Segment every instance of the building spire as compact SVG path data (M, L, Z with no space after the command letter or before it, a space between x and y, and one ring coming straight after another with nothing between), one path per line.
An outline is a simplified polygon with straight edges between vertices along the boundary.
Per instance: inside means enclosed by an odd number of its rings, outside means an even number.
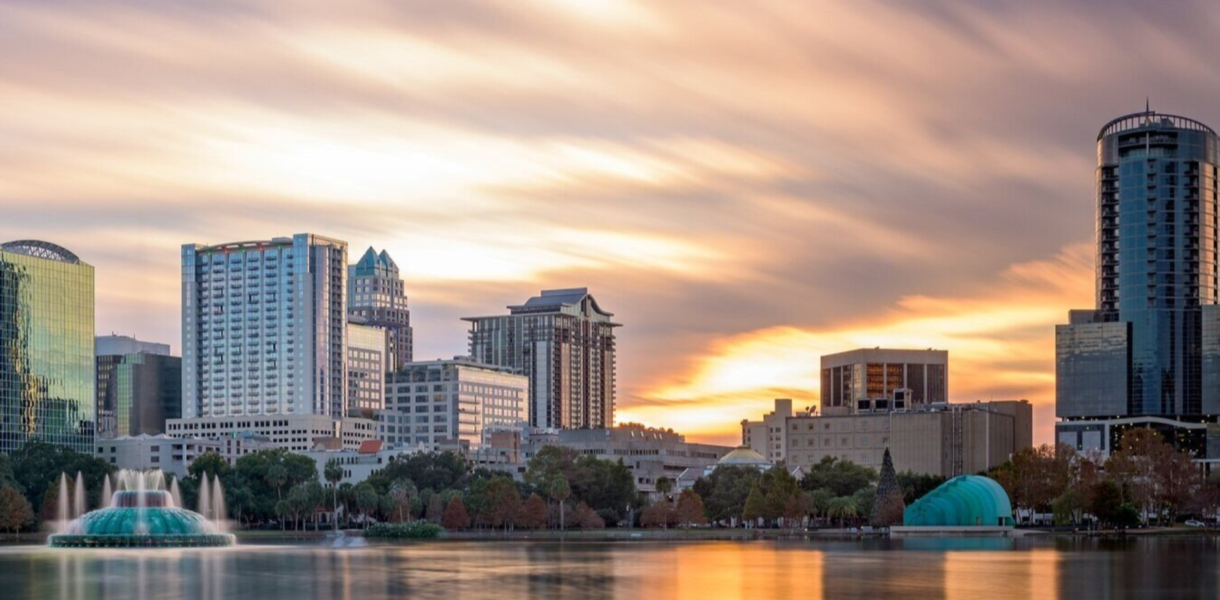
M1151 112L1150 107L1150 101L1149 96L1146 96L1146 101L1145 112L1147 113Z

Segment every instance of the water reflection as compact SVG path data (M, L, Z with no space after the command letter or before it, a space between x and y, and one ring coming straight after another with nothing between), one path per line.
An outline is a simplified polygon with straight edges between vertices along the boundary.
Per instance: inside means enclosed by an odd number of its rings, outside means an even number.
M313 600L387 600L393 598L497 599L522 598L606 599L669 598L700 600L744 598L975 600L981 598L1053 599L1102 598L1196 598L1220 596L1220 541L1201 538L1137 540L1114 544L1089 540L1005 540L1004 544L935 540L840 542L573 543L461 542L341 549L293 546L243 546L229 549L136 551L76 551L26 547L0 548L0 597L8 599L110 600L229 600L235 598Z

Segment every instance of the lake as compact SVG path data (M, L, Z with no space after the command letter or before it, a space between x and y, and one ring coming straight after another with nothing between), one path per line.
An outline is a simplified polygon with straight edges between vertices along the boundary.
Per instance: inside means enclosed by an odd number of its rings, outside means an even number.
M1108 542L1082 539L946 540L627 542L589 542L454 541L337 549L320 545L242 545L228 549L190 550L56 550L30 546L0 546L0 598L64 600L121 599L256 600L379 600L393 598L440 598L464 600L525 598L606 599L675 598L697 600L783 598L846 600L943 599L1214 598L1220 596L1220 540L1201 536Z

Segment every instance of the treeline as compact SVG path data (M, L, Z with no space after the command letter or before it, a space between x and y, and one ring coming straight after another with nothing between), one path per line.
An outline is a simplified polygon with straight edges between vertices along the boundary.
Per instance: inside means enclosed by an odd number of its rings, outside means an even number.
M1068 445L1045 445L1020 451L1004 464L991 470L988 475L1000 483L1009 494L1020 522L1028 522L1035 513L1050 513L1056 524L1122 528L1151 523L1173 523L1186 516L1214 519L1220 507L1220 477L1207 477L1188 452L1179 452L1155 430L1134 427L1123 435L1117 448L1104 463L1098 453L1079 453Z

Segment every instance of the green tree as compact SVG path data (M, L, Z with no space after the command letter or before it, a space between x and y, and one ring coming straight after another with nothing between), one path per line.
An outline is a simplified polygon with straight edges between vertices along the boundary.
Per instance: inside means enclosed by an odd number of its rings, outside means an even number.
M516 484L509 477L498 477L489 482L487 487L488 501L484 511L483 521L493 527L502 527L507 531L513 526L521 503Z
M33 521L34 515L30 504L26 498L12 485L5 483L0 485L0 530L9 530L15 535L19 530Z
M47 495L48 489L59 481L61 473L74 478L78 472L83 476L88 496L85 503L90 506L99 506L103 479L118 469L108 462L88 454L77 452L67 447L47 443L40 440L31 440L10 455L12 478L16 480L15 488L22 492L32 506L49 506L46 502L49 497L51 510L49 516L53 520L57 501L57 494Z
M854 498L849 496L835 498L830 502L827 513L828 517L838 519L840 527L843 527L847 519L853 519L859 516L860 512Z
M201 455L192 462L188 468L188 474L197 481L200 479L201 475L206 473L210 478L221 477L223 482L230 472L230 467L227 461L218 453L214 451L208 451Z
M370 514L378 509L380 499L374 487L366 481L358 484L354 487L355 502L361 513L363 526L367 528Z
M282 464L275 464L268 467L265 477L267 484L276 490L278 499L282 499L281 488L289 481L287 469Z
M761 476L760 472L753 468L737 466L718 466L709 476L698 478L693 489L703 500L709 518L713 521L725 521L741 517L743 513L743 508L749 495Z
M655 481L655 488L657 492L667 499L672 491L673 489L673 482L669 477L662 476Z
M550 481L548 488L548 493L551 499L557 502L559 506L560 530L565 529L564 518L564 502L571 494L571 490L567 478L560 473L555 475Z
M831 456L825 456L818 462L808 468L800 484L803 489L811 492L818 489L828 489L836 496L849 496L870 485L877 480L878 473L871 468L856 464L850 461Z
M392 484L390 490L389 495L393 500L393 510L397 513L398 521L410 521L415 519L412 513L412 505L414 500L419 493L414 483L408 479L399 479Z
M331 458L325 464L323 474L326 481L331 485L332 491L332 519L333 529L338 530L338 488L344 474L342 466L337 459Z

